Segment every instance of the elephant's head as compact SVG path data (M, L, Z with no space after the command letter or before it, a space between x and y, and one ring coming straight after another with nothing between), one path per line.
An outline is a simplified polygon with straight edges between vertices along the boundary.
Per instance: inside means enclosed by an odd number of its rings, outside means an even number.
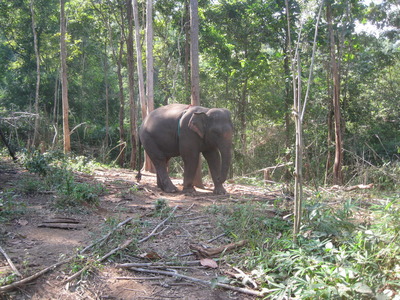
M189 128L198 134L199 137L202 138L206 145L211 148L217 148L219 151L221 159L221 166L218 166L220 171L218 180L221 184L226 180L232 157L232 142L233 128L230 111L226 109L212 108L205 112L195 112L192 116L188 124Z

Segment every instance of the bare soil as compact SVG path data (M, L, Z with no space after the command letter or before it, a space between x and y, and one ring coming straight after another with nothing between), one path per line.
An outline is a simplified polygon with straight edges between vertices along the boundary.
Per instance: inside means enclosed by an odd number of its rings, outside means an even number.
M198 259L190 251L189 245L193 244L216 247L232 242L224 235L211 242L206 242L222 233L218 226L215 215L206 212L205 208L213 204L226 204L251 201L264 201L273 203L279 192L232 184L225 185L229 194L220 196L212 194L212 184L206 183L206 190L197 189L196 193L188 196L182 193L166 194L156 187L156 180L154 174L144 174L137 191L134 172L126 169L96 169L93 174L76 174L78 180L90 183L102 183L106 188L106 193L101 196L99 205L95 207L80 207L75 210L60 211L54 208L56 194L49 192L29 195L18 192L20 181L35 176L10 160L0 158L0 196L11 189L18 191L15 201L26 204L23 214L12 217L7 223L0 223L0 245L8 255L25 278L47 267L73 255L107 233L105 224L111 220L122 221L131 216L139 228L138 239L147 236L166 216L155 216L155 202L159 199L165 199L170 207L178 206L173 218L167 222L162 233L139 245L134 245L115 255L71 282L64 281L76 271L72 263L62 265L50 271L31 282L9 292L0 295L4 299L252 299L256 297L221 288L216 288L177 278L160 275L143 273L117 267L117 263L136 262L150 262L139 255L154 252L160 257L160 261L171 262L191 261ZM200 265L174 269L181 274L209 281L218 276L227 276L226 270L236 273L227 263L221 261L216 269L207 268ZM42 227L45 221L60 217L73 219L80 224L81 228L71 230L67 229ZM0 254L0 279L11 274L11 269L4 256ZM173 179L174 184L181 188L182 179ZM90 256L90 250L84 254Z

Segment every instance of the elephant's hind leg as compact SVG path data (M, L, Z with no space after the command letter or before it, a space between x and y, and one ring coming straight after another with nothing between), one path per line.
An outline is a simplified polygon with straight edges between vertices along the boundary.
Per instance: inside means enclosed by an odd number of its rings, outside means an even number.
M177 187L173 184L169 177L167 170L167 159L154 159L154 160L150 157L156 169L157 175L157 186L167 193L174 193L178 191Z

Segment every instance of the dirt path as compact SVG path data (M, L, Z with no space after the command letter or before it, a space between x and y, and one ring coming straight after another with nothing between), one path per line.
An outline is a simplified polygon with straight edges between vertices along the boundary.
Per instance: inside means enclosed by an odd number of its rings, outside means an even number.
M254 299L254 297L220 288L213 289L209 286L158 274L149 274L118 268L116 264L132 262L140 263L152 261L137 256L155 255L160 257L159 262L176 262L178 266L186 261L192 261L198 259L191 254L189 244L203 245L215 247L229 243L228 239L223 236L210 241L221 234L214 216L206 212L205 208L213 204L226 204L247 201L273 201L277 195L273 192L266 194L265 190L230 184L226 185L229 195L219 196L213 195L211 186L206 190L199 190L193 195L163 193L155 187L155 175L144 174L138 191L135 182L135 173L124 169L97 169L93 175L79 174L79 180L91 183L101 182L107 189L106 193L102 196L98 207L79 207L76 211L70 210L61 213L53 208L55 194L49 193L29 195L17 193L15 201L26 204L23 214L17 216L5 223L0 223L0 246L5 250L24 277L30 275L74 254L108 232L112 225L133 216L132 231L138 230L138 239L145 237L169 214L155 217L155 201L166 202L170 208L177 206L174 216L163 228L162 233L140 244L135 241L120 254L115 255L108 259L89 273L69 283L65 283L65 279L72 275L71 270L79 269L78 262L66 264L51 271L19 289L0 296L6 299ZM34 176L9 160L0 159L0 196L4 197L12 190L17 191L20 182ZM231 268L222 261L216 270L197 265L174 268L175 272L207 281L222 275ZM43 227L44 221L60 217L74 219L80 228L73 230ZM0 280L11 273L10 266L1 254L0 259ZM172 181L179 187L180 179Z

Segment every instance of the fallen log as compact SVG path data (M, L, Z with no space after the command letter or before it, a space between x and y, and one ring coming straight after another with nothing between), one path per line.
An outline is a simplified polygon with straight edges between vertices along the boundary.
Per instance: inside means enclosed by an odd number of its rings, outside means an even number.
M135 268L131 268L129 269L138 272L157 274L159 274L173 277L178 278L180 278L206 285L213 287L220 287L238 292L244 293L246 294L260 297L265 295L265 293L261 291L254 290L246 288L242 288L222 283L215 283L211 281L203 280L198 278L192 277L175 272L161 270L153 269Z

